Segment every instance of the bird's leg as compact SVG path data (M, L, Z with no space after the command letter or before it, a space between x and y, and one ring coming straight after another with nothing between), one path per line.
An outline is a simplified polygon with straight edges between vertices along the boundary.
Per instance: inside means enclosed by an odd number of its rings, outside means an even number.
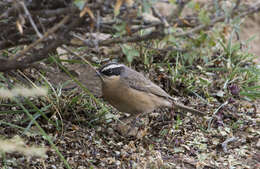
M120 132L122 135L127 136L136 136L138 129L134 127L133 128L133 124L135 126L136 119L136 115L131 115L131 116L126 118L119 121L119 124L116 125L116 130Z
M128 136L133 136L135 137L138 133L138 128L137 124L140 119L139 118L140 116L147 115L147 113L135 113L137 114L133 114L129 117L122 120L121 119L121 123L122 124L118 125L118 128L121 134Z
M131 128L132 128L136 127L137 121L140 121L140 119L138 115L137 117L133 118L130 124Z
M135 120L133 119L136 119L138 114L134 114L136 115L130 115L130 117L126 117L126 118L121 120L121 124L122 122L125 126L126 125L130 123L133 123L131 122Z

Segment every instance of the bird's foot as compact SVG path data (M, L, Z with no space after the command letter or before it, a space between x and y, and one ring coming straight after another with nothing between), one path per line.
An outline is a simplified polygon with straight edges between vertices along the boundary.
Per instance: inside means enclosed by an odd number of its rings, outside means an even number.
M124 136L131 137L131 136L134 137L137 135L138 131L138 127L132 127L131 125L127 125L123 124L120 123L119 125L118 123L116 127L118 128L116 130L122 135Z
M145 136L147 132L147 128L145 127L140 128L140 126L142 126L146 124L144 121L140 122L139 116L135 116L133 119L133 117L122 120L120 124L117 125L117 131L124 136L131 137L135 137L139 139Z

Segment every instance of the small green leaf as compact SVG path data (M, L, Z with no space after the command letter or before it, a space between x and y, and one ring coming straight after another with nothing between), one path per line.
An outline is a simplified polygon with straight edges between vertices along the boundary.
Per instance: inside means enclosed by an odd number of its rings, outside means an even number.
M168 1L172 4L175 4L176 2L176 0L170 0Z
M190 1L187 5L187 7L193 9L197 11L200 11L201 10L200 5L198 2Z
M151 144L149 146L149 151L150 151L154 150L154 146L155 145Z
M199 17L198 17L201 23L205 24L209 24L210 23L210 19L207 12L208 11L202 10L199 12Z
M143 1L142 10L144 13L148 13L152 5L153 4L149 1Z
M117 31L114 36L117 37L122 35L126 33L126 23L124 22L120 24L118 24L113 26L113 28L117 30Z
M125 55L126 55L127 59L127 60L130 64L133 60L134 58L135 57L140 55L138 50L137 50L131 46L129 45L121 45L122 50Z
M74 0L74 4L81 10L82 10L87 0Z

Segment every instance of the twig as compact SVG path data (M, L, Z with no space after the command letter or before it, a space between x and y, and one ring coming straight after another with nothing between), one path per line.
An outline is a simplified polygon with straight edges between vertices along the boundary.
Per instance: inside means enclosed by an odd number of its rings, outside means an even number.
M81 41L87 46L91 47L95 47L95 42L94 41L90 39L91 40L87 40L78 35L74 33L71 35L73 36Z
M159 38L163 38L165 36L170 34L168 33L166 33L154 31L150 33L142 36L137 35L135 36L118 38L110 39L99 42L100 47L101 46L105 46L117 43L139 42L141 41ZM193 28L185 32L173 35L175 37L181 37L188 36L199 31L206 29L214 25L215 23L223 21L226 17L224 14L223 16L217 17L214 19L208 24L203 24ZM253 6L254 7L249 8L249 10L237 16L240 17L244 17L255 12L260 11L260 3L257 4Z
M0 59L0 72L3 72L8 71L14 69L23 69L33 65L34 62L39 61L48 57L49 57L49 53L53 52L57 47L62 45L63 44L69 44L67 40L69 35L70 38L69 31L70 31L81 23L85 19L83 18L76 18L78 19L74 19L72 23L69 24L66 28L61 30L58 34L58 35L56 36L61 38L56 38L55 41L52 39L48 39L50 40L46 41L46 44L48 44L45 48L38 50L37 51L37 55L35 55L36 51L32 54L25 57L21 60L20 61L18 60L13 59L11 60ZM74 15L71 15L73 14L69 15L69 19L70 18Z
M62 48L71 54L78 57L83 60L86 64L88 64L91 68L92 69L97 73L99 72L94 68L90 62L80 55L79 55L71 50L67 47L66 46L62 46Z
M14 13L17 7L14 5L5 12L1 15L0 14L0 19L8 18L9 15L11 15L11 13Z
M228 101L225 102L218 107L214 112L212 116L209 121L208 126L208 131L210 129L212 122L212 121L214 118L215 116L216 118L216 115L220 109L228 104Z
M222 17L218 17L212 20L211 23L207 24L203 24L196 27L192 29L191 29L188 31L181 33L175 35L175 37L181 37L185 36L190 35L199 31L207 28L215 24L216 23L224 20L226 16L220 16Z
M11 60L17 60L18 58L22 56L37 45L38 44L47 38L48 36L52 34L63 25L69 20L70 16L71 15L68 15L64 17L61 21L46 32L42 38L38 39L38 40L31 44L23 50L15 55Z
M157 10L157 9L152 6L151 8L154 16L160 19L160 20L164 27L168 28L169 26L169 24L165 18L166 17L161 16L161 15Z
M77 11L78 9L78 8L74 6L70 6L65 8L51 9L47 9L35 11L32 12L33 15L38 15L42 17L48 17L59 16L64 15L69 13L73 13Z
M185 0L187 1L181 0L179 0L178 7L176 11L169 17L173 19L176 18L178 18L181 14L185 6L190 0Z
M221 145L223 149L224 152L227 153L228 153L228 151L227 147L228 143L233 142L238 140L238 138L234 137L230 137L232 138L227 138Z
M237 0L234 8L232 9L231 16L233 16L235 12L238 8L240 4L241 0Z
M99 42L100 47L101 46L105 46L117 43L121 43L134 42L138 42L152 39L161 38L165 36L165 33L161 32L154 31L150 33L142 36L137 35L135 36L119 38L110 39Z
M162 52L167 52L171 51L182 52L183 53L188 51L186 49L176 48L172 46L170 46L165 48L159 49L161 48L156 48L149 46L145 44L140 45L148 49L156 50Z
M29 39L20 40L20 41L11 42L10 38L9 40L4 41L0 41L0 50L4 49L18 45L26 45L31 43L31 40ZM16 39L18 39L17 37Z
M258 3L251 5L248 9L248 10L237 16L240 17L245 17L246 16L260 11L260 3Z
M171 34L167 32L167 33L155 31L154 31L150 33L142 36L136 35L137 36L126 37L110 39L99 42L99 45L103 45L104 46L113 44L118 43L136 42L138 42L146 40L154 39L158 38L162 38L165 36ZM199 31L209 27L216 23L221 21L225 19L225 16L221 16L223 17L218 17L215 19L209 24L203 24L198 26L183 33L181 33L173 35L175 37L180 37L187 36L191 34Z
M98 9L97 14L96 26L97 30L97 37L101 36L100 35L100 20L101 22L100 16L100 12ZM97 39L97 38L93 41L95 42L96 50L98 51L99 50L99 46L98 42L99 42Z
M37 34L38 37L40 38L44 37L43 36L39 31L34 21L33 20L31 15L29 11L24 3L24 1L21 1L19 2L21 6L22 6L27 17L28 17L31 24Z

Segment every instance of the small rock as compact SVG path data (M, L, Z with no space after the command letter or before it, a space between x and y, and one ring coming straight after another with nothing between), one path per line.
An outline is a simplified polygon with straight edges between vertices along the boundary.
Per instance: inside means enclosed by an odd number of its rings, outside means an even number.
M109 135L114 134L114 130L112 128L108 128L107 130L108 134L111 134Z
M258 139L256 146L258 148L260 148L260 139Z
M118 159L115 163L118 167L121 163Z
M95 56L91 58L91 61L96 63L100 63L100 59L97 57Z

